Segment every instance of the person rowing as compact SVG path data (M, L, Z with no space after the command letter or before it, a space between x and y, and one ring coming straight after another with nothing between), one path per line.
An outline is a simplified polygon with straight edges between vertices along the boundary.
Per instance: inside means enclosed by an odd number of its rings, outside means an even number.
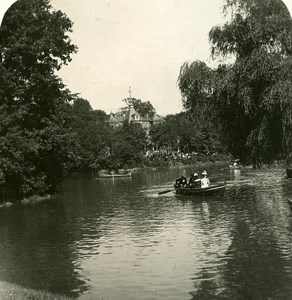
M194 172L193 175L192 173L189 181L189 186L193 188L197 188L201 187L201 179L199 179L199 177L198 173Z
M183 186L183 187L187 185L187 181L186 177L182 174L180 178L176 179L175 185L178 186Z

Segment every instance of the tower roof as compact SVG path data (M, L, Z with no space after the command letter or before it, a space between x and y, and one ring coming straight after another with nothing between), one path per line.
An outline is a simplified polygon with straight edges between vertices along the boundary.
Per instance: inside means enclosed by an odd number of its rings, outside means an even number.
M113 114L111 114L109 119L109 123L114 124L119 124L119 122L115 117Z

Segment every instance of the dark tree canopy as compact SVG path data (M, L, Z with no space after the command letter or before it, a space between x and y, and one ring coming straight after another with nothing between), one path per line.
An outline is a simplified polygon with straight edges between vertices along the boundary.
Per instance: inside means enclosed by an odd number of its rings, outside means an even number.
M292 108L292 20L286 7L281 0L226 0L224 10L231 18L225 25L212 28L209 34L211 45L211 53L214 57L221 56L233 59L227 64L221 64L215 71L201 72L209 69L201 61L183 65L179 79L179 83L185 107L203 118L211 118L213 123L220 131L221 137L230 153L248 163L252 163L256 166L262 163L267 163L279 158L291 148ZM197 85L202 82L208 85L208 90L203 84ZM206 95L205 91L211 91Z
M186 62L182 65L178 79L178 86L181 92L183 105L186 110L192 113L192 118L196 119L197 123L204 122L210 122L213 115L212 110L212 101L211 97L213 92L214 86L214 71L210 68L203 62L199 61L195 61L191 63ZM208 118L201 118L208 115Z
M209 34L212 45L212 54L227 55L232 54L239 58L248 57L256 50L262 49L267 53L272 53L291 54L291 16L285 4L280 0L225 0L224 12L232 14L231 21L222 26L217 26L212 28Z
M98 110L93 110L90 104L87 100L77 97L73 101L73 103L67 113L70 121L70 126L76 142L76 146L73 148L75 160L71 166L70 171L76 171L87 172L97 168L96 162L97 158L102 157L107 155L108 150L111 140L111 134L112 134L108 125L108 117L105 112Z
M67 33L71 31L72 22L60 11L53 11L48 0L19 0L11 6L4 16L0 32L0 109L1 113L0 128L0 179L7 192L14 191L15 197L28 196L32 194L42 194L54 188L62 174L63 164L70 156L69 150L72 139L63 116L66 106L71 97L69 91L65 90L61 80L55 75L56 71L71 60L70 56L77 50L70 40Z
M209 123L203 123L201 124L197 122L197 118L193 118L192 112L184 112L174 115L169 115L164 118L164 121L159 124L152 126L150 133L152 142L159 147L163 147L175 150L179 149L184 152L195 152L208 154L222 151L221 145L215 131L209 125Z
M141 165L143 158L143 153L147 144L147 137L140 124L130 123L129 124L125 123L123 127L118 128L112 131L111 137L111 141L109 144L109 155L101 161L99 163L100 165L109 170L117 170L121 168L129 168Z
M219 115L223 130L222 131L231 152L247 161L249 160L255 165L265 162L269 162L281 155L287 147L286 141L290 139L291 119L292 79L291 75L292 53L292 21L289 13L282 1L276 0L250 0L246 1L235 0L226 2L225 10L231 9L233 17L230 22L221 27L215 27L210 32L210 40L212 44L212 53L219 55L234 55L236 59L232 67L219 66L217 74L215 99L219 108Z

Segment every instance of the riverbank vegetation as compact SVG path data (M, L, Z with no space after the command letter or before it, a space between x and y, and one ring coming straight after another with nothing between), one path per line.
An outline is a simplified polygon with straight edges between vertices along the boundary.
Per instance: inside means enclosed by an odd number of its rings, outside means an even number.
M185 111L167 116L145 129L137 122L126 121L120 126L111 126L108 115L103 111L92 109L90 102L69 91L57 75L59 69L70 62L72 55L77 52L77 46L73 45L69 37L73 24L63 12L53 10L48 0L18 0L5 14L0 31L0 77L2 83L0 87L0 201L19 200L33 196L45 196L53 193L65 174L72 173L95 173L102 169L107 171L147 166L153 167L177 164L187 164L223 161L230 158L230 154L245 163L259 166L264 163L270 163L287 155L291 143L292 53L292 23L288 10L280 0L237 0L225 1L224 12L229 13L230 19L225 25L212 28L209 35L213 57L228 57L227 62L213 69L200 61L189 62L182 65L178 81ZM155 110L150 101L144 101L130 97L124 100L124 112L132 108L149 121L155 115Z
M149 167L166 166L176 164L189 164L199 162L210 162L226 160L227 157L217 135L210 129L203 131L200 125L196 126L194 121L185 113L181 113L174 115L169 115L156 125L152 124L148 136L139 123L125 122L123 126L111 127L108 122L109 117L102 111L93 110L88 101L80 98L75 98L68 110L68 118L70 121L72 132L75 137L76 143L75 148L72 150L74 154L74 161L71 161L67 166L69 172L86 173L96 173L100 170L105 170L118 172L119 169L127 169L141 167ZM146 115L154 114L153 107L149 101L146 106L143 101L134 99L132 102L136 103L136 110Z

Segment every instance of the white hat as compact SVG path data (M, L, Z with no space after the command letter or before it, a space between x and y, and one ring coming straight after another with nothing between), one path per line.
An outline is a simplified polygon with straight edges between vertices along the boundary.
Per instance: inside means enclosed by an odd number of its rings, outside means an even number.
M193 175L194 176L198 176L198 173L194 172Z
M202 173L202 175L207 175L207 172L204 170Z

